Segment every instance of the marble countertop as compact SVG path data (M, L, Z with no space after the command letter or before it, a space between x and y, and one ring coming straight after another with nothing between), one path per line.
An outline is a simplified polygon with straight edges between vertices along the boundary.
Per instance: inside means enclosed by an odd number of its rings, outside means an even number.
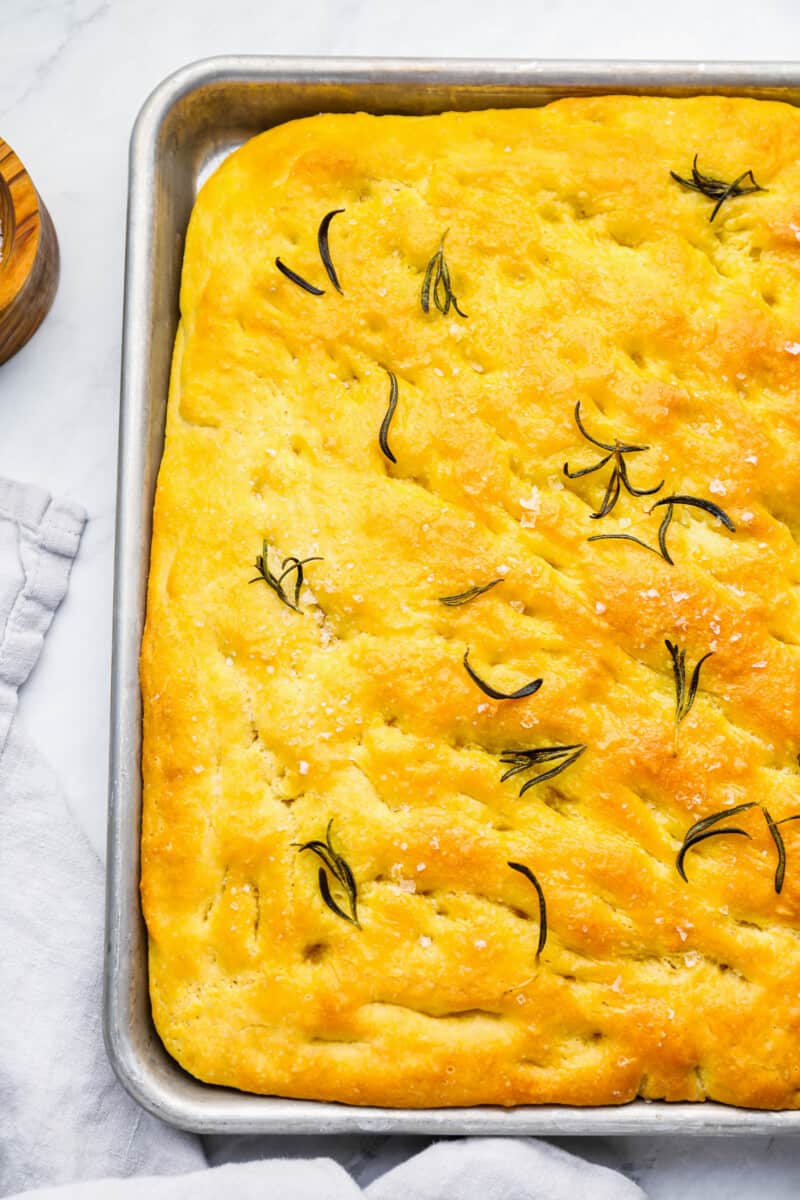
M0 371L3 435L0 441L0 474L37 483L87 506L90 519L68 597L48 638L41 664L22 694L19 719L51 759L76 814L101 856L104 852L115 470L128 138L134 118L148 92L171 70L203 56L239 52L432 56L526 56L544 58L778 59L797 51L800 15L796 0L762 0L757 8L743 0L674 0L668 5L639 0L503 0L488 5L474 0L303 0L282 6L251 0L71 0L3 0L0 4L0 132L22 157L53 216L62 248L62 279L54 309L34 341ZM627 1137L565 1141L571 1149L619 1168L638 1180L654 1200L753 1200L757 1195L782 1200L800 1193L800 1141L747 1138L732 1140ZM336 1149L341 1161L366 1158L348 1139Z

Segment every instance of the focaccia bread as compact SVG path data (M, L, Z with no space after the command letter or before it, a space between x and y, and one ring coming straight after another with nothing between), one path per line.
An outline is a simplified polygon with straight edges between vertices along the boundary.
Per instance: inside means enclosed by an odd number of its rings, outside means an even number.
M407 118L330 114L273 128L234 153L203 188L190 222L154 529L142 671L144 706L143 892L154 1019L168 1051L199 1079L256 1092L390 1106L624 1103L635 1096L794 1108L800 1095L800 821L800 669L800 114L787 104L746 100L609 97L561 101L540 109Z

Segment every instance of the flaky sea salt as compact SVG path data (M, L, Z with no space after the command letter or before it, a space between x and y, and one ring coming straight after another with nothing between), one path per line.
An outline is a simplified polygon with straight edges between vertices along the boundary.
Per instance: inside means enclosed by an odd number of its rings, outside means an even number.
M404 893L412 894L416 892L416 884L414 880L410 880L399 878L394 881L393 885L390 885L397 894Z
M524 511L521 520L521 524L522 528L534 528L541 509L541 496L538 487L534 486L529 497L520 499L520 506Z

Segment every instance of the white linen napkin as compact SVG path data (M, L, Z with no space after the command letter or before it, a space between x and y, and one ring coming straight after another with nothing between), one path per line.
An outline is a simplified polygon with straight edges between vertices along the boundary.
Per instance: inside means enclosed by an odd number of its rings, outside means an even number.
M19 689L35 665L54 613L63 598L86 517L75 505L54 502L40 489L0 481L0 1197L25 1192L29 1200L210 1200L233 1194L241 1200L509 1200L640 1200L645 1193L614 1171L589 1164L547 1144L525 1139L470 1139L437 1143L377 1178L364 1190L331 1158L273 1158L208 1167L201 1140L163 1125L140 1109L116 1082L104 1053L101 1028L101 979L104 905L102 867L71 814L51 770L13 722ZM243 1138L214 1139L214 1161L242 1157ZM315 1150L329 1145L321 1139L313 1143Z
M101 1022L103 910L103 869L68 810L55 777L13 720L19 689L35 665L52 618L67 589L69 575L86 517L75 505L54 502L42 490L0 481L0 778L0 1132L0 1196L38 1186L108 1175L188 1171L204 1165L204 1156L197 1140L168 1130L147 1115L118 1087L103 1050Z

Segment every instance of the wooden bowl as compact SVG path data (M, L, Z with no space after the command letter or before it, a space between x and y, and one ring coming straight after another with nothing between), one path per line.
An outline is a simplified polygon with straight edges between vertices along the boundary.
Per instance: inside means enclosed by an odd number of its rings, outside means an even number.
M53 224L25 169L11 148L0 137L0 363L6 361L30 339L50 309L57 288L59 273L59 248Z

